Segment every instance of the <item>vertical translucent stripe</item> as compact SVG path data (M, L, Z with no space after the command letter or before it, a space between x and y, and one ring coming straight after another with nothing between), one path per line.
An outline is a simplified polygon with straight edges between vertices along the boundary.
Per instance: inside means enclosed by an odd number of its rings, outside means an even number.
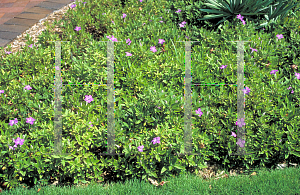
M184 120L184 147L185 153L189 153L188 154L192 153L192 134L191 125L192 121L191 117L192 113L192 109L191 90L191 43L192 42L188 41L186 42L185 43L185 80L185 95L184 102L185 100Z
M240 119L245 119L245 115L244 108L245 104L244 103L245 98L245 94L243 90L244 88L244 44L242 41L238 41L237 44L237 88L238 86L237 93L237 118ZM245 126L243 125L242 127L238 126L237 127L237 141L240 139L245 140ZM239 147L241 146L237 145L237 152L239 155L244 154L244 147Z
M114 117L114 44L112 41L108 41L107 46L107 71L108 75L107 82L107 101L108 99L107 107L107 111L108 131L107 138L108 154L114 154L115 152L114 145L115 147L115 133L114 128L115 124Z
M55 66L59 66L59 70L55 69L55 89L54 93L55 97L54 112L54 153L57 154L61 154L62 140L62 117L61 98L61 91L62 86L61 73L61 42L59 41L55 41Z

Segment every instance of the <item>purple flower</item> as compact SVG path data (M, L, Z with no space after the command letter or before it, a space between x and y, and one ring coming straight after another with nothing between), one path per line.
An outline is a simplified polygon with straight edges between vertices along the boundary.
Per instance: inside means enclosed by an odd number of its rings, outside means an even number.
M126 53L126 56L132 56L132 54L128 52L124 52Z
M243 89L244 93L248 95L251 90L250 88L246 87L246 89Z
M123 14L123 18L125 18L127 16L124 12Z
M91 124L93 122L90 122L88 123L92 125L89 126L93 127L93 124ZM89 129L90 129L90 128L89 127Z
M30 123L32 125L34 123L35 119L31 117L29 118L25 118L27 119L26 123Z
M128 38L126 41L126 44L127 42L129 46L131 44L131 40Z
M243 24L244 25L245 25L245 21L243 19L244 17L240 15L242 14L240 14L236 16L238 17L237 18L241 20Z
M88 103L89 103L94 100L91 95L85 95L86 98L84 100Z
M242 17L240 13L238 16L237 14L237 18L241 20L243 20L244 17L243 16Z
M254 50L255 51L257 52L257 49L253 49L253 48L250 47L250 49L252 49L252 50L251 54Z
M187 23L184 21L178 25L181 27L185 27L183 26Z
M203 113L204 112L201 112L201 109L199 108L197 109L199 110L195 110L196 114L200 114L199 115L200 118Z
M18 146L16 144L12 147L13 146L9 146L9 150L10 149L16 150L14 149Z
M12 140L16 143L14 144L17 145L19 144L20 146L23 145L24 139L20 139L20 137L18 137L15 141L14 139Z
M74 8L76 7L76 4L73 4L69 7Z
M153 142L153 144L160 143L160 137L156 137L150 142Z
M177 12L176 10L177 13L181 12L181 10L179 8Z
M9 54L13 52L8 51L8 53L6 50L6 54Z
M244 147L245 142L246 141L239 138L237 142L237 145L241 146L239 147Z
M15 141L15 139L12 140L16 143L15 144L13 147L8 144L9 148L9 149L16 150L15 148L17 148L18 144L21 146L23 145L24 141L25 140L18 137Z
M231 136L236 137L236 135L233 131Z
M142 145L143 146L139 146L138 149L139 152L143 152L143 150L144 146Z
M166 40L160 39L159 40L159 44L163 44L165 41Z
M279 40L284 37L283 36L281 33L280 35L278 34L276 35Z
M75 26L77 27L73 30L80 31L81 29L81 27Z
M30 86L31 85L28 85L23 88L29 90L32 89Z
M107 36L107 38L108 38L112 41L116 41L117 43L117 38L116 38L112 35L111 37Z
M300 79L300 73L295 73L295 76L298 78L296 79Z
M0 90L0 94L5 92L4 91L4 90Z
M10 121L9 125L13 126L13 125L18 123L18 121L16 117L14 120L10 120Z
M157 51L155 47L156 46L152 46L151 48L150 46L150 50L155 53Z
M290 87L286 89L288 89L288 90L292 88ZM291 92L292 93L294 93L293 89Z
M8 145L9 146L9 150L10 149L16 150L14 149L17 148L18 143L21 147L23 145L24 139L20 139L20 137L18 137L15 141L13 138L13 140L15 144L13 147Z
M276 74L277 71L278 73L278 70L273 70L269 73L272 74Z
M238 127L243 127L241 126L245 125L244 120L244 118L240 118L242 119L238 119L238 122L237 120L236 125L240 126Z
M223 65L219 68L221 69L225 69L227 66L228 65Z

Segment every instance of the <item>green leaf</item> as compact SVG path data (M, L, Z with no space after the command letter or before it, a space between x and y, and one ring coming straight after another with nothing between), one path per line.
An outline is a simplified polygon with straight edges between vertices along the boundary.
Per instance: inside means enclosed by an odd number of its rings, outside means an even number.
M285 154L285 158L286 160L289 156L289 154Z
M139 124L143 121L141 120L139 120L135 122L135 124Z
M189 164L193 165L191 166L196 166L195 162L193 160L193 156L191 155L189 156L187 156L187 158L189 162Z
M164 166L161 171L161 174L165 172L167 170Z
M300 154L296 152L292 151L290 153L298 157L300 157Z
M68 159L73 159L73 157L71 156L66 156L63 158Z
M26 172L22 171L20 171L21 175L24 176L26 175Z
M151 172L150 175L151 176L156 177L154 178L158 178L156 173L155 172Z
M61 158L59 156L55 155L50 155L54 158Z
M160 162L161 160L159 155L157 153L155 156L158 161Z
M185 167L180 165L174 165L174 167L181 170L185 169Z

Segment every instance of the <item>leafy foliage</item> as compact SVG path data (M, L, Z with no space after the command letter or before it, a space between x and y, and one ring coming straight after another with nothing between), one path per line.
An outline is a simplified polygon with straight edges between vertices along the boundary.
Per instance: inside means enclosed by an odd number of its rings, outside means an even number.
M158 8L151 2L144 5L126 4L121 11L115 7L119 1L89 1L84 5L78 5L77 11L71 10L67 13L69 21L63 21L64 33L69 35L61 39L72 42L62 44L61 63L61 76L64 84L75 83L107 83L107 43L99 42L94 40L107 41L107 36L113 35L120 41L131 39L133 44L115 43L114 85L115 89L115 135L116 153L124 153L122 156L101 156L107 149L107 89L99 85L67 85L63 87L62 111L63 117L62 142L62 152L69 155L53 155L54 126L53 77L55 61L55 43L47 42L57 40L58 36L44 31L38 44L38 49L25 47L23 52L9 55L1 51L0 87L5 91L1 96L0 127L1 131L0 142L0 179L11 188L29 180L34 184L40 182L46 184L55 178L62 182L72 177L74 183L104 180L103 172L111 169L116 178L122 180L132 177L161 179L184 172L191 166L198 171L205 166L204 161L217 161L227 167L240 166L250 167L256 165L271 166L283 159L299 161L299 130L297 126L299 119L299 79L295 78L296 70L290 67L294 64L299 64L298 47L299 34L291 29L299 29L299 21L289 16L275 24L275 30L267 32L256 29L253 23L240 24L235 17L233 24L226 20L218 33L202 28L198 28L191 23L182 29L171 18L183 21L185 16L194 22L194 6L184 6L183 2L175 2L170 14L163 11L169 4L163 1L163 8ZM175 155L184 151L184 101L185 49L179 41L183 40L200 41L192 46L193 83L236 83L237 73L236 43L228 41L239 40L252 41L245 43L244 64L245 85L252 90L246 97L245 119L247 135L245 150L253 154L242 157L228 156L228 152L236 152L236 140L230 133L236 129L236 100L237 88L233 85L227 86L193 86L192 102L193 108L192 122L193 152L202 155ZM8 146L16 136L24 139L24 143L15 150L11 150ZM36 119L34 126L24 121L30 116ZM19 118L18 125L9 126L10 119ZM85 95L92 95L93 103L84 102ZM159 52L153 53L148 49L153 45L157 46ZM99 37L92 36L88 30L95 26L92 32L98 32ZM204 112L201 117L193 112L199 108ZM160 144L153 144L152 139L160 136ZM128 18L122 19L120 13L128 13ZM158 39L166 40L163 46L157 43ZM181 5L185 13L175 12ZM77 25L81 26L82 31L73 31ZM33 87L30 91L24 90L24 85ZM271 70L278 70L277 75L269 74ZM279 40L275 35L282 34L284 38ZM124 53L130 51L133 55L128 57ZM145 146L142 152L137 148L141 145ZM292 87L294 94L286 89ZM28 40L28 45L33 44L32 40ZM227 68L219 69L226 64ZM251 48L258 49L254 53Z

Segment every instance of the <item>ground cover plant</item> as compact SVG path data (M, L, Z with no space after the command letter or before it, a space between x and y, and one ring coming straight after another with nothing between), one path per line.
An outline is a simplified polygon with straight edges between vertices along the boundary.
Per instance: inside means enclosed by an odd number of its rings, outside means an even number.
M7 51L1 51L1 102L0 123L1 133L0 180L10 189L26 184L31 187L37 184L45 185L56 179L63 183L88 183L94 181L104 181L102 173L111 169L115 180L138 178L147 181L149 177L160 182L168 177L187 173L192 167L196 174L205 166L205 161L219 162L226 168L239 167L249 168L258 166L273 167L283 160L299 163L299 129L297 125L299 118L299 84L300 74L295 67L299 62L298 32L299 20L287 17L280 19L265 29L256 29L257 23L251 22L241 14L237 14L233 21L227 21L215 31L209 31L209 22L205 21L206 27L197 29L182 18L181 8L174 2L161 1L159 7L155 1L123 1L87 1L70 9L64 20L54 23L62 27L63 33L51 33L51 27L41 35L38 44L29 39L23 52L12 54ZM175 156L175 153L183 153L184 144L184 96L185 50L184 44L176 41L200 41L192 45L192 83L237 83L237 72L236 43L228 42L235 40L253 41L245 44L245 118L236 119L236 99L237 89L234 85L196 86L192 87L193 151L202 155ZM122 156L103 156L97 155L106 151L107 125L107 90L101 84L107 84L107 43L108 39L114 42L115 132L116 152L126 154ZM54 70L61 70L62 83L75 85L64 85L62 92L63 127L62 132L63 152L71 155L49 155L53 150L54 109L53 92L54 87L53 76ZM61 43L61 66L55 66L56 51L54 40L71 41ZM247 140L236 140L236 125L246 125ZM229 156L228 152L235 152L237 143L252 155L238 156ZM299 12L294 13L299 18Z

